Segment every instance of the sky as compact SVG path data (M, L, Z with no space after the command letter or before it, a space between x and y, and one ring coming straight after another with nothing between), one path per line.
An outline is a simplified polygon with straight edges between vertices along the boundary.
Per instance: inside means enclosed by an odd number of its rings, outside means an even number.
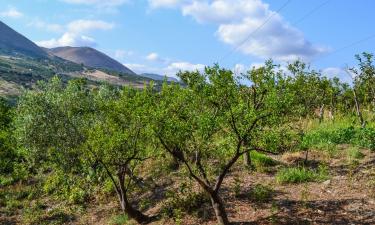
M375 0L214 0L0 0L0 20L39 45L48 48L63 46L88 46L96 48L114 58L136 72L141 73L145 72L173 76L180 70L201 70L206 66L211 66L215 63L239 73L260 65L269 58L282 65L300 59L310 64L312 68L320 70L327 76L339 76L345 81L350 82L350 77L345 74L344 68L356 65L354 55L365 51L375 54L375 31L373 27L375 20Z

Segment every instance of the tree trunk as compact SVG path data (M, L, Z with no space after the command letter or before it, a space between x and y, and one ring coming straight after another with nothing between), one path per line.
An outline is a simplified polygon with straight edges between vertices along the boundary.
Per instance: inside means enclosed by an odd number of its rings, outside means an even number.
M323 121L324 115L324 109L325 105L323 104L322 104L319 110L319 122L321 123Z
M123 198L121 201L121 208L124 213L136 221L140 224L146 224L151 222L152 221L152 217L147 216L143 214L143 213L136 209L129 203L127 198L125 194Z
M134 208L133 207L129 202L127 196L127 189L125 186L125 182L126 166L122 167L120 167L118 174L119 184L119 188L117 191L122 211L131 218L135 220L140 224L145 224L150 223L153 219L153 218L143 214L143 213Z
M243 155L244 159L244 164L245 166L250 168L252 163L251 162L250 152L247 152Z
M128 201L126 194L121 194L120 201L122 211L131 218L138 222L136 223L143 224L147 224L151 222L153 218L143 214L143 213L136 209L132 207L130 203Z
M228 219L224 205L224 204L219 196L215 191L214 193L210 193L210 197L212 206L214 210L218 225L228 225L230 224Z
M363 129L366 125L366 124L365 120L364 120L361 112L359 103L355 89L353 87L353 93L355 104L356 111L357 115L358 116L360 120L361 126Z

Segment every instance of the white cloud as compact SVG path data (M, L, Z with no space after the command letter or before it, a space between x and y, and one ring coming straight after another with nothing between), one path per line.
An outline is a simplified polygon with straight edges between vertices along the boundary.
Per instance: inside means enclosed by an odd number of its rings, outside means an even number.
M23 13L22 13L15 8L14 7L10 7L5 11L0 12L0 17L4 17L11 18L15 19L23 17Z
M176 77L176 74L180 71L193 71L197 70L199 71L203 71L205 67L205 65L201 64L195 64L188 62L173 62L164 67L154 67L142 64L123 64L127 67L139 74L144 73L153 73L161 75L166 75L170 77Z
M164 69L167 75L172 76L170 75L174 75L180 71L194 71L199 70L197 71L202 71L205 69L205 65L201 64L195 64L188 62L174 62L170 64L165 68Z
M182 9L183 14L191 16L199 22L206 23L206 22L215 23L226 23L241 22L244 18L249 17L254 19L257 18L262 18L266 16L265 14L268 10L268 5L264 4L259 0L221 0L217 0L210 3L206 1L194 1L190 4L184 6Z
M108 30L113 29L114 25L115 24L105 22L100 20L77 20L70 22L67 26L69 32L76 33L82 33L87 32L93 30Z
M109 30L114 28L114 24L105 22L100 20L76 20L71 22L65 26L65 31L61 37L43 41L36 41L37 44L43 47L50 48L64 46L72 46L76 47L83 46L88 46L92 47L96 45L95 39L87 35L88 32L96 30Z
M130 56L131 56L135 53L132 51L116 50L114 53L114 57L120 60L122 60L127 57Z
M92 6L100 7L108 9L108 8L112 8L120 6L128 2L128 0L61 0L67 3L74 4L78 4Z
M156 61L160 60L160 58L158 54L154 52L155 53L149 53L151 54L147 55L146 59L150 61Z
M269 9L269 5L260 0L207 0L165 1L149 0L151 7L154 6L164 7L179 6L183 15L191 17L200 23L211 23L218 26L216 34L217 38L224 43L233 46L233 48L245 54L255 56L262 59L273 58L280 61L289 61L297 59L309 60L322 53L328 51L327 48L315 45L308 41L300 30L292 26L279 14ZM263 25L267 19L267 23Z
M96 44L95 39L92 38L87 36L68 32L68 33L63 34L63 36L57 39L52 39L45 41L37 41L36 44L43 47L50 48L65 46L87 46L94 47Z
M151 7L152 8L173 8L181 5L182 4L189 1L185 0L148 0L149 4Z
M345 69L337 67L330 67L326 68L321 71L323 75L328 77L329 78L337 77L341 80L339 81L345 82L351 84L353 81L355 77L355 74L354 74L349 71L349 75L345 70Z
M64 31L64 27L63 26L59 24L49 23L39 19L35 19L35 20L29 23L28 26L31 26L36 28L45 30L47 31L59 33Z

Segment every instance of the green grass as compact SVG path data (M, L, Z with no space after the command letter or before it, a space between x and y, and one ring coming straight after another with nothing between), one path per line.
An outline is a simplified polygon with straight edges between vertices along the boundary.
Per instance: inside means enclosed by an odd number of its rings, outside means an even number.
M124 214L119 214L121 215L117 215L113 217L112 218L110 224L113 225L121 225L128 224L129 220L128 216Z
M351 147L347 149L347 158L349 162L353 162L355 160L363 159L365 155L360 151L358 147Z
M252 200L259 203L263 203L269 201L272 197L274 190L270 187L265 185L259 184L258 184L250 191L249 196Z
M250 154L250 156L252 163L257 171L261 172L266 170L269 166L270 167L274 166L278 164L278 162L271 158L263 154L256 151L251 151Z
M276 180L277 182L282 184L287 183L303 183L307 182L320 181L328 178L328 171L327 167L323 166L318 166L320 167L316 170L311 169L304 167L294 167L284 168L278 171L276 175Z
M321 123L312 123L309 127L303 138L301 145L301 148L315 148L319 149L321 146L328 145L332 146L342 144L350 144L354 146L367 148L375 151L375 126L374 128L370 122L366 128L362 128L356 123L356 119L352 117L343 117L335 120L335 122L330 121Z

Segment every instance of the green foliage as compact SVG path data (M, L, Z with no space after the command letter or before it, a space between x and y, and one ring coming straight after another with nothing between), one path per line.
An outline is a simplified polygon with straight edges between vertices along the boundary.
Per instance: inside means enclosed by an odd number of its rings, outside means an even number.
M257 171L261 172L265 170L267 167L271 167L276 165L278 164L277 161L276 161L270 157L256 151L251 151L250 153L250 157L254 166L255 167Z
M112 218L110 222L111 225L123 225L128 224L129 220L128 216L124 214L120 214L122 215L117 215L113 217Z
M357 148L359 147L351 147L347 149L347 158L349 162L353 162L354 160L358 160L363 158L366 156Z
M74 176L67 174L62 171L56 171L53 173L48 175L44 183L43 187L43 191L50 196L54 196L58 199L62 200L66 200L70 203L75 204L85 204L88 199L88 195L90 194L90 190L92 190L90 183L83 177L78 176Z
M282 168L276 175L276 181L279 183L301 183L314 181L318 181L326 179L328 176L328 171L326 167L324 166L318 166L320 167L316 170L311 169L304 167L296 167Z
M162 214L166 217L173 218L177 219L182 216L183 213L196 214L200 214L202 209L209 204L210 200L208 195L203 192L198 192L192 191L190 186L185 183L183 183L177 191L172 190L167 192L166 195L167 199L163 202Z
M256 184L251 190L249 194L250 199L258 203L264 203L270 201L273 195L274 191L270 186L260 184Z
M334 146L340 144L349 144L360 147L368 148L374 151L375 143L375 128L368 126L365 128L358 127L350 125L350 121L346 120L336 122L335 124L330 123L318 125L318 126L311 129L304 135L301 145L305 148L311 148L318 147L322 145L329 145Z

